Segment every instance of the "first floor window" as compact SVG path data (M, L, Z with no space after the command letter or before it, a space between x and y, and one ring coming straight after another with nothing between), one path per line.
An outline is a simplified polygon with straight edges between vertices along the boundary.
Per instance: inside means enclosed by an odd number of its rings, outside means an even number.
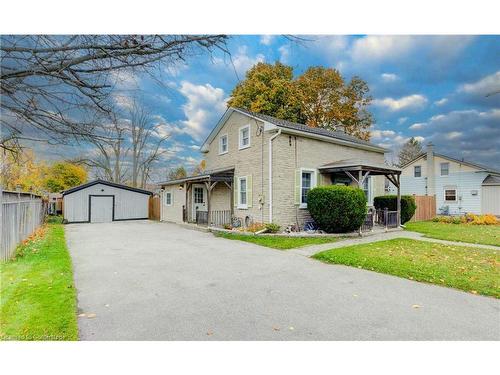
M312 172L308 171L303 171L302 174L301 195L301 204L307 204L307 195L310 190L311 190L312 182Z
M238 205L241 206L247 206L247 178L245 177L243 177L239 179L239 200Z
M171 192L166 192L165 195L165 201L166 205L170 206L172 203L172 197Z
M456 201L457 199L457 193L456 189L446 189L444 193L444 197L445 201Z

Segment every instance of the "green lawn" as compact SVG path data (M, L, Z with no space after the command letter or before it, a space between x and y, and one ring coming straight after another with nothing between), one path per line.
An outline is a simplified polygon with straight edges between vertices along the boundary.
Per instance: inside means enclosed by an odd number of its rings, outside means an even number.
M73 285L72 264L66 247L63 226L59 224L48 224L35 239L19 247L15 259L0 264L0 290L1 294L0 307L0 340L77 340L76 295Z
M310 245L329 243L334 242L339 240L339 238L331 237L295 237L273 236L248 235L228 233L217 233L216 236L228 239L244 241L254 243L263 246L282 250L286 250L299 247Z
M460 224L452 224L427 221L422 221L418 222L409 222L405 224L406 229L412 231L423 233L428 237L446 240L480 244L493 245L500 246L500 225L482 225Z
M476 294L481 294L500 298L500 251L461 246L452 246L428 242L406 239L395 239L384 241L329 250L315 254L313 258L329 263L341 264L393 275L405 278L459 289Z

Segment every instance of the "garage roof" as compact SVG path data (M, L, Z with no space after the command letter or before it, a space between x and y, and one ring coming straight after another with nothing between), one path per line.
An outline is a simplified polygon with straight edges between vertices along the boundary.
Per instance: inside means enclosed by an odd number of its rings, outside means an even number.
M93 181L92 181L75 187L64 191L62 192L63 196L86 188L97 184L101 184L117 188L131 191L144 194L150 195L154 194L153 193L147 190L136 188L121 184L119 184L103 180L98 179Z

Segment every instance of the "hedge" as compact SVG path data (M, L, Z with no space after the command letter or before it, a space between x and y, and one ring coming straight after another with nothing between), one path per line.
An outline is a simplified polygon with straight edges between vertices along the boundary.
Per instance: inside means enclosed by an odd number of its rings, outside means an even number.
M346 186L321 186L312 189L308 192L307 199L307 204L309 212L319 227L326 232L343 233L357 230L362 224L366 216L367 207L366 197L362 189Z
M411 219L414 214L416 210L416 205L414 197L410 195L401 195L401 223L403 224L407 222ZM376 209L380 209L382 210L387 207L391 211L397 211L397 195L385 195L383 196L378 196L374 198L374 205Z

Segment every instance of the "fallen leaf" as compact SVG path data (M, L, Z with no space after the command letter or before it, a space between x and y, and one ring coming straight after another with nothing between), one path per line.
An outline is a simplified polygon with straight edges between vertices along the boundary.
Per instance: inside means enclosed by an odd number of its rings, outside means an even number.
M106 307L110 307L110 305L108 304L103 305Z
M77 316L79 317L86 317L86 314L84 313L82 313Z
M91 314L87 314L87 318L95 318L96 316L96 314L94 313L89 313Z
M294 330L294 327L289 327L289 330Z
M478 294L478 292L474 290L469 291L474 294Z
M272 326L274 327L272 327L274 331L278 331L281 329L278 327Z
M209 336L213 335L213 331L208 331L207 334Z
M412 305L412 309L413 308L417 309L421 307L421 306L417 304L413 304L415 305Z
M358 297L358 295L357 294L353 294L353 297Z

